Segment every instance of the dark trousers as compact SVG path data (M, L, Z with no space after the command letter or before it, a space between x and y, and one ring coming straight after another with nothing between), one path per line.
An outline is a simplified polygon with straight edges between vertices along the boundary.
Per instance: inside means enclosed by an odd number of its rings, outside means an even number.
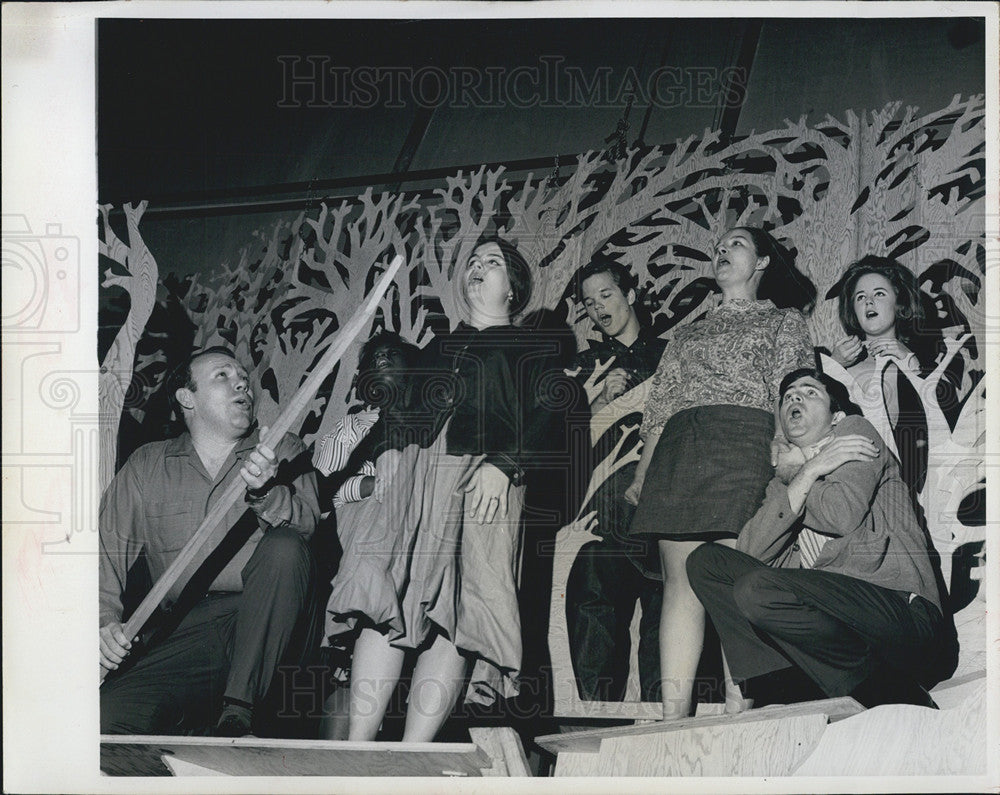
M857 578L820 570L770 568L751 556L717 544L706 544L693 551L687 562L689 581L717 628L734 679L742 681L796 665L830 697L847 695L884 665L921 683L926 680L925 669L944 624L940 613L934 605L924 599L874 585Z
M100 691L101 733L169 734L212 723L224 697L254 705L268 692L278 665L293 639L312 618L309 608L313 562L305 540L293 530L279 528L267 531L242 571L244 589L242 593L210 593L195 604L167 637L152 643L150 648L106 679Z
M659 702L659 625L663 590L662 583L643 576L632 561L621 543L610 537L583 545L574 562L567 582L566 607L571 656L581 698L585 700L622 701L628 681L631 645L630 628L637 600L642 606L638 658L642 700Z

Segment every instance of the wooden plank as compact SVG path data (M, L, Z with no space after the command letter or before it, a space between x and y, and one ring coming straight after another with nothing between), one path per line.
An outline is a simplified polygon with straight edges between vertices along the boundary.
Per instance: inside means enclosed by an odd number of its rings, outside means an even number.
M163 763L169 770L171 775L175 777L190 776L206 776L225 777L225 774L215 770L181 760L174 757L172 755L166 754L161 757Z
M557 717L566 717L574 719L642 720L662 721L663 713L663 703L659 702L624 701L620 702L600 701L586 701L576 698L563 702L559 710L554 713ZM575 682L573 686L575 691Z
M814 714L825 715L829 721L839 720L863 711L863 707L850 696L789 705L778 705L749 710L740 714L689 718L666 723L660 722L647 724L596 729L548 735L536 738L535 742L551 754L558 754L567 751L599 752L602 740L620 737L635 737L651 734L680 731L687 729L735 723L751 723Z
M554 777L595 777L605 775L601 772L604 761L599 753L577 752L568 751L559 754L556 760L554 772Z
M662 720L662 703L641 702L641 690L638 671L639 624L641 619L641 605L636 604L629 630L631 639L628 680L622 702L584 701L579 695L570 649L566 608L566 591L570 571L581 547L599 536L581 530L579 518L557 533L553 559L553 570L548 639L552 670L553 694L553 713L555 717L642 720ZM620 396L590 419L591 441L595 442L615 423L644 406L650 384L648 380ZM589 498L613 472L633 459L618 456L621 444L627 437L623 436L613 452L595 466L583 505L587 504ZM638 450L633 455L638 460Z
M101 739L101 769L110 776L169 776L169 771L159 759L164 755L227 775L250 776L455 776L479 777L483 768L489 768L493 762L485 752L472 743L400 743L262 739L258 738L210 738L194 737L103 735Z
M793 773L797 776L822 776L985 775L987 770L986 680L982 678L978 689L957 706L943 711L909 705L883 705L851 717L827 728L815 749Z
M960 705L972 694L980 691L980 687L986 680L986 670L980 670L942 682L931 691L932 698L941 710L951 709Z
M403 263L402 255L397 255L355 313L338 333L319 360L259 441L273 449L310 405L320 387L347 349L368 323ZM123 632L130 639L136 636L173 586L185 573L187 568L206 544L214 537L216 528L223 522L227 513L246 493L246 485L240 476L230 482L216 499L198 528L157 581L124 625ZM104 681L107 670L100 668L100 682Z
M484 768L481 772L484 777L505 776L528 777L532 776L520 738L511 727L478 727L469 729L470 736L474 744L490 757L493 763L490 768Z
M826 716L821 714L793 716L764 722L719 724L637 737L621 737L603 740L599 755L602 763L594 775L609 776L732 776L775 777L789 775L816 746L827 726Z

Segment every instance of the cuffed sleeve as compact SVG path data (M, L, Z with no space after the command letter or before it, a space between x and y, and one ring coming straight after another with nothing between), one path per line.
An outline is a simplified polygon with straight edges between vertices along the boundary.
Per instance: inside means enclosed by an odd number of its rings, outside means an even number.
M500 453L492 453L485 456L485 462L491 464L503 472L511 483L516 486L523 482L524 475L524 471L518 463L512 456Z
M293 529L307 539L313 535L320 514L315 471L311 467L299 467L295 464L306 454L305 444L293 434L285 434L275 451L279 462L278 482L263 495L249 500L250 505L266 529L285 527Z
M366 477L375 477L375 467L369 462L365 462L362 473L348 478L338 490L334 497L333 502L334 508L340 507L345 504L359 502L366 498L361 493L362 484Z

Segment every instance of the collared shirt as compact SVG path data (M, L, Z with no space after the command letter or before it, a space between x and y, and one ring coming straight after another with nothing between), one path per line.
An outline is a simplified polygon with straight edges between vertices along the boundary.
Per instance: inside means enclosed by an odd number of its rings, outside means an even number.
M632 346L626 346L616 338L605 336L602 340L590 342L590 347L577 355L575 365L581 367L577 378L581 383L585 382L595 370L598 363L606 363L613 355L616 359L596 383L600 384L611 370L621 368L627 372L626 391L632 389L648 379L653 375L663 355L666 341L658 337L651 327L642 327ZM625 427L641 423L642 411L631 411L616 419L614 434L605 434L597 445L599 449L595 453L595 460L599 460L611 451L620 438ZM624 444L618 455L624 456L639 446L640 442L638 435L633 435Z
M653 380L643 417L641 434L644 439L650 431L660 431L672 415L687 408L712 405L735 405L773 412L781 380L789 371L814 364L814 352L804 317L796 309L778 309L769 301L752 301L739 299L724 302L708 312L704 318L676 329L669 340Z
M658 337L651 327L640 328L637 339L628 347L616 338L605 336L600 340L591 341L588 348L577 355L575 365L580 367L581 371L578 377L584 380L593 372L598 362L607 362L613 355L616 359L609 369L622 368L628 375L627 388L632 388L653 375L662 356L667 342Z
M830 537L820 533L804 524L796 540L799 547L800 567L805 568L813 568L826 542ZM833 440L834 436L832 432L814 444L801 449L806 462L818 455L819 451Z
M454 332L434 339L422 356L426 377L424 389L427 406L438 414L438 428L450 417L447 434L448 453L481 455L504 472L515 486L522 482L525 466L532 457L545 452L550 443L549 437L556 379L565 377L555 364L561 345L551 334L512 326L496 326L480 330L461 322Z
M351 454L362 440L366 437L379 419L380 413L377 408L346 415L333 432L325 436L319 445L315 463L316 468L324 477L343 469L348 464ZM374 460L367 459L361 465L359 473L347 478L339 488L333 498L333 507L338 508L349 502L358 502L364 499L361 494L361 484L365 477L374 477L376 473Z
M256 431L235 445L214 479L206 470L187 432L174 439L148 444L133 453L102 496L99 523L100 553L99 561L100 625L122 619L122 596L128 571L144 551L153 582L159 579L197 530L205 516L232 480L239 478L242 462L256 446L260 438ZM267 528L291 527L308 539L313 533L319 514L315 475L304 444L293 434L285 434L275 451L279 462L277 482L262 498L248 502L241 500L227 512L224 522L167 595L165 603L174 603L187 581L250 506L257 517L257 527L213 581L208 590L242 592L241 572Z

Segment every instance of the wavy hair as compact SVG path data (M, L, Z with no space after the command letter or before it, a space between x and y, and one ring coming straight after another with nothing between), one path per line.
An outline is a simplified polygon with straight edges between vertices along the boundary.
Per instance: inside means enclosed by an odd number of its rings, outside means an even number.
M770 300L779 308L795 308L807 315L811 313L816 304L817 290L812 281L795 265L793 254L769 233L760 227L748 226L734 227L744 231L751 237L758 257L768 257L769 261L758 284L757 295L758 300Z
M881 276L889 282L895 292L896 304L895 332L898 340L909 347L915 336L917 324L924 316L918 283L914 274L897 260L869 254L849 266L844 275L838 300L838 310L841 323L847 333L863 339L865 335L857 318L853 300L857 283L863 276L872 274Z

